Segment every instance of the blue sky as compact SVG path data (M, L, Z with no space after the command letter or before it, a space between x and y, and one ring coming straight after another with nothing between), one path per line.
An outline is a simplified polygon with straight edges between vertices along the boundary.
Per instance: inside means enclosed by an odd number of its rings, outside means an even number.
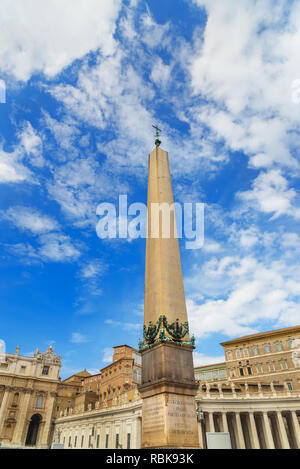
M110 0L50 0L45 3L38 0L2 0L0 10L0 77L6 85L6 103L0 104L0 284L1 338L5 340L7 350L12 352L19 343L23 354L28 354L38 347L43 351L50 343L63 358L63 378L85 367L94 372L111 360L111 347L124 343L136 347L142 331L144 280L145 240L100 240L96 234L96 207L102 202L118 203L119 194L128 194L128 202L146 202L148 155L153 147L153 122L163 130L162 147L169 152L175 201L205 203L205 243L201 250L188 250L180 243L190 327L196 338L195 364L200 365L222 360L221 341L246 334L300 323L299 147L300 105L300 6L298 1L212 0Z

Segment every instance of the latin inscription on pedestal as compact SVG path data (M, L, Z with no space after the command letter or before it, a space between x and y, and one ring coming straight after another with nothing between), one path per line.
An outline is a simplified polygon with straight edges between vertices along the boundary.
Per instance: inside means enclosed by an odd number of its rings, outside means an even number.
M198 446L198 436L197 423L195 409L195 400L193 396L188 396L162 393L158 395L143 399L143 409L142 413L143 417L142 423L143 447L172 447L192 448Z

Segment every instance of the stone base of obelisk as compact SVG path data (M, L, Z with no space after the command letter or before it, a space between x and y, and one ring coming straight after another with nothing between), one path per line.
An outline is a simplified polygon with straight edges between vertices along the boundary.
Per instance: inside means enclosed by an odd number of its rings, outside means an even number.
M192 347L179 346L172 343L162 343L142 352L143 369L142 367L142 384L139 388L142 399L142 448L199 448L199 442L195 398L197 391L197 384L195 383L193 370Z

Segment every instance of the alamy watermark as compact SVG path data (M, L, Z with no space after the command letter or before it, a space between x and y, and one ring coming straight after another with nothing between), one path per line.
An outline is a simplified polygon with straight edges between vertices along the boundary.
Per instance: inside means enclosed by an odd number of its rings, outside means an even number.
M292 99L293 103L298 104L300 104L300 79L297 79L292 82Z
M0 103L4 104L5 102L6 104L6 86L5 82L1 79L0 80Z
M200 249L204 243L204 203L183 203L185 204L152 203L148 210L147 206L143 203L133 203L128 206L128 200L127 195L120 195L118 210L114 204L105 202L98 205L96 214L101 217L96 226L96 231L99 238L104 239L121 239L156 238L168 239L172 238L185 239L185 245L186 249Z

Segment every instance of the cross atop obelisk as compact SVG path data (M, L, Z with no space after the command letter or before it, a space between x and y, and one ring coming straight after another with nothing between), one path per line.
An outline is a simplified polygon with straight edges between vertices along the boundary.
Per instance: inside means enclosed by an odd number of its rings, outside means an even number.
M153 126L156 130L156 147L149 156L148 193L148 222L146 248L144 319L143 341L140 345L143 365L142 372L142 383L140 390L143 401L142 416L142 448L195 448L199 446L195 402L196 386L194 376L192 352L194 348L194 340L190 339L178 240L176 234L176 221L169 164L168 153L160 148L159 131L158 126ZM171 225L170 237L163 237L162 230L164 213L160 213L155 222L154 210L162 204L170 209L169 213ZM158 223L157 237L152 236L153 223Z

